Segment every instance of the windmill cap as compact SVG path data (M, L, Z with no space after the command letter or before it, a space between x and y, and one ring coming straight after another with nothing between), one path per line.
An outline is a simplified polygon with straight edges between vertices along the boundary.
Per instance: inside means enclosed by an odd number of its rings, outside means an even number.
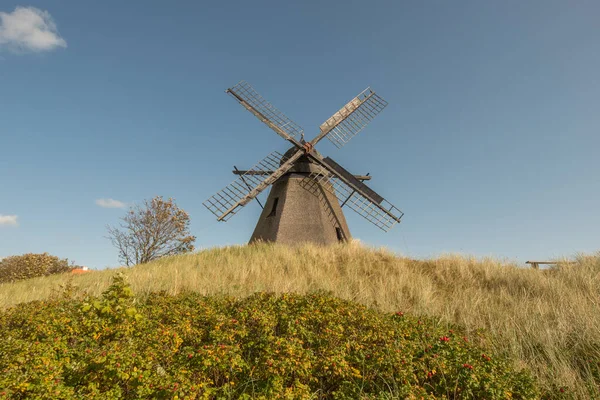
M322 168L313 162L305 155L303 155L295 162L293 166L288 172L292 172L299 173L297 172L305 173L318 172L322 172ZM294 155L299 149L295 145L285 152L280 162L280 166L288 159ZM312 150L319 155L321 155L316 150Z

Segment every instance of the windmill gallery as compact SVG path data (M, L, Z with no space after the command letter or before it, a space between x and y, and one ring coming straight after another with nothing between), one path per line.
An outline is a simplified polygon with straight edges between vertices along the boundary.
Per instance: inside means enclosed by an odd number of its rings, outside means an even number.
M323 157L314 147L322 139L326 137L339 149L363 129L374 117L386 107L387 102L369 88L360 93L320 126L320 133L310 141L305 141L303 129L264 99L247 83L243 81L225 91L279 135L293 145L284 155L274 151L247 171L233 170L234 174L239 175L238 179L205 201L203 205L217 216L218 221L226 221L238 211L271 185L271 190L250 240L274 241L287 244L306 242L328 244L349 240L351 235L341 208L347 206L382 230L387 231L400 221L403 213L362 182L370 176L353 175L329 157Z

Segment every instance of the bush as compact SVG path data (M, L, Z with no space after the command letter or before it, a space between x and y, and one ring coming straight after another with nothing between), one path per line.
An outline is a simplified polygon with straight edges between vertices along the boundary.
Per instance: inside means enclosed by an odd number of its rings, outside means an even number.
M28 253L23 255L6 257L0 261L0 283L10 282L20 280L36 277L67 272L76 267L70 266L67 259L60 259L47 253L40 254Z
M136 298L120 274L101 298L89 297L79 300L56 297L50 301L22 304L0 313L0 395L9 398L95 398L100 399L133 398L198 398L321 399L446 398L529 399L540 398L535 383L526 370L515 370L511 361L490 351L485 344L485 335L481 334L470 340L455 329L451 331L429 319L420 319L400 313L386 314L321 293L308 295L259 293L242 300L223 297L204 297L194 293L171 296L164 293L151 294L144 299Z

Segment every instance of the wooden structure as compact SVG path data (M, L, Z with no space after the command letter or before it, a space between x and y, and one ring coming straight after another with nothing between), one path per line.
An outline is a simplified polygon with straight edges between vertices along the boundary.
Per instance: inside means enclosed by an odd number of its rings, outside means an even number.
M553 261L526 261L526 264L530 264L533 269L539 269L540 264L541 265L550 265L569 264L573 264L573 262Z
M226 221L243 207L272 185L271 191L264 206L263 210L250 241L261 240L287 243L312 242L327 244L350 239L350 234L341 208L347 206L386 232L400 221L403 213L366 185L363 181L371 179L369 175L353 175L329 157L324 157L314 148L322 138L327 138L339 149L363 129L374 117L386 107L387 102L369 88L360 93L320 126L320 132L310 141L304 141L304 130L264 99L244 80L226 91L246 109L293 146L284 155L274 151L248 170L240 171L234 166L234 174L239 176L235 181L205 201L203 205L216 216L218 221Z

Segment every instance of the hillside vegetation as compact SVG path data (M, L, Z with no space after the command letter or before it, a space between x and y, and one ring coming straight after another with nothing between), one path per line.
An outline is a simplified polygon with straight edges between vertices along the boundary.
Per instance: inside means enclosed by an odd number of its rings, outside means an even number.
M121 275L117 275L108 290L100 297L75 298L70 287L48 301L24 303L0 313L0 396L15 399L239 399L435 399L508 398L536 400L540 393L529 371L515 368L507 357L497 354L485 344L485 335L477 335L472 340L427 318L380 312L318 292L309 295L258 293L242 299L200 295L190 292L172 296L165 293L154 293L142 299L136 297Z
M384 312L426 316L441 324L453 324L463 328L467 335L477 336L483 328L494 352L514 360L515 368L527 367L537 379L546 398L600 398L600 256L580 256L576 262L551 271L542 271L527 269L489 259L481 260L456 256L419 261L397 256L384 250L375 250L356 245L342 245L329 248L310 246L293 248L263 244L206 250L195 254L172 257L122 270L140 302L152 297L149 293L162 291L172 296L191 291L203 295L223 294L239 298L247 297L256 292L294 293L311 293L317 290L329 291L334 296L359 303ZM105 270L74 277L59 275L0 285L0 305L4 308L23 302L50 298L60 285L71 279L74 285L91 295L99 295L109 287L116 270Z

